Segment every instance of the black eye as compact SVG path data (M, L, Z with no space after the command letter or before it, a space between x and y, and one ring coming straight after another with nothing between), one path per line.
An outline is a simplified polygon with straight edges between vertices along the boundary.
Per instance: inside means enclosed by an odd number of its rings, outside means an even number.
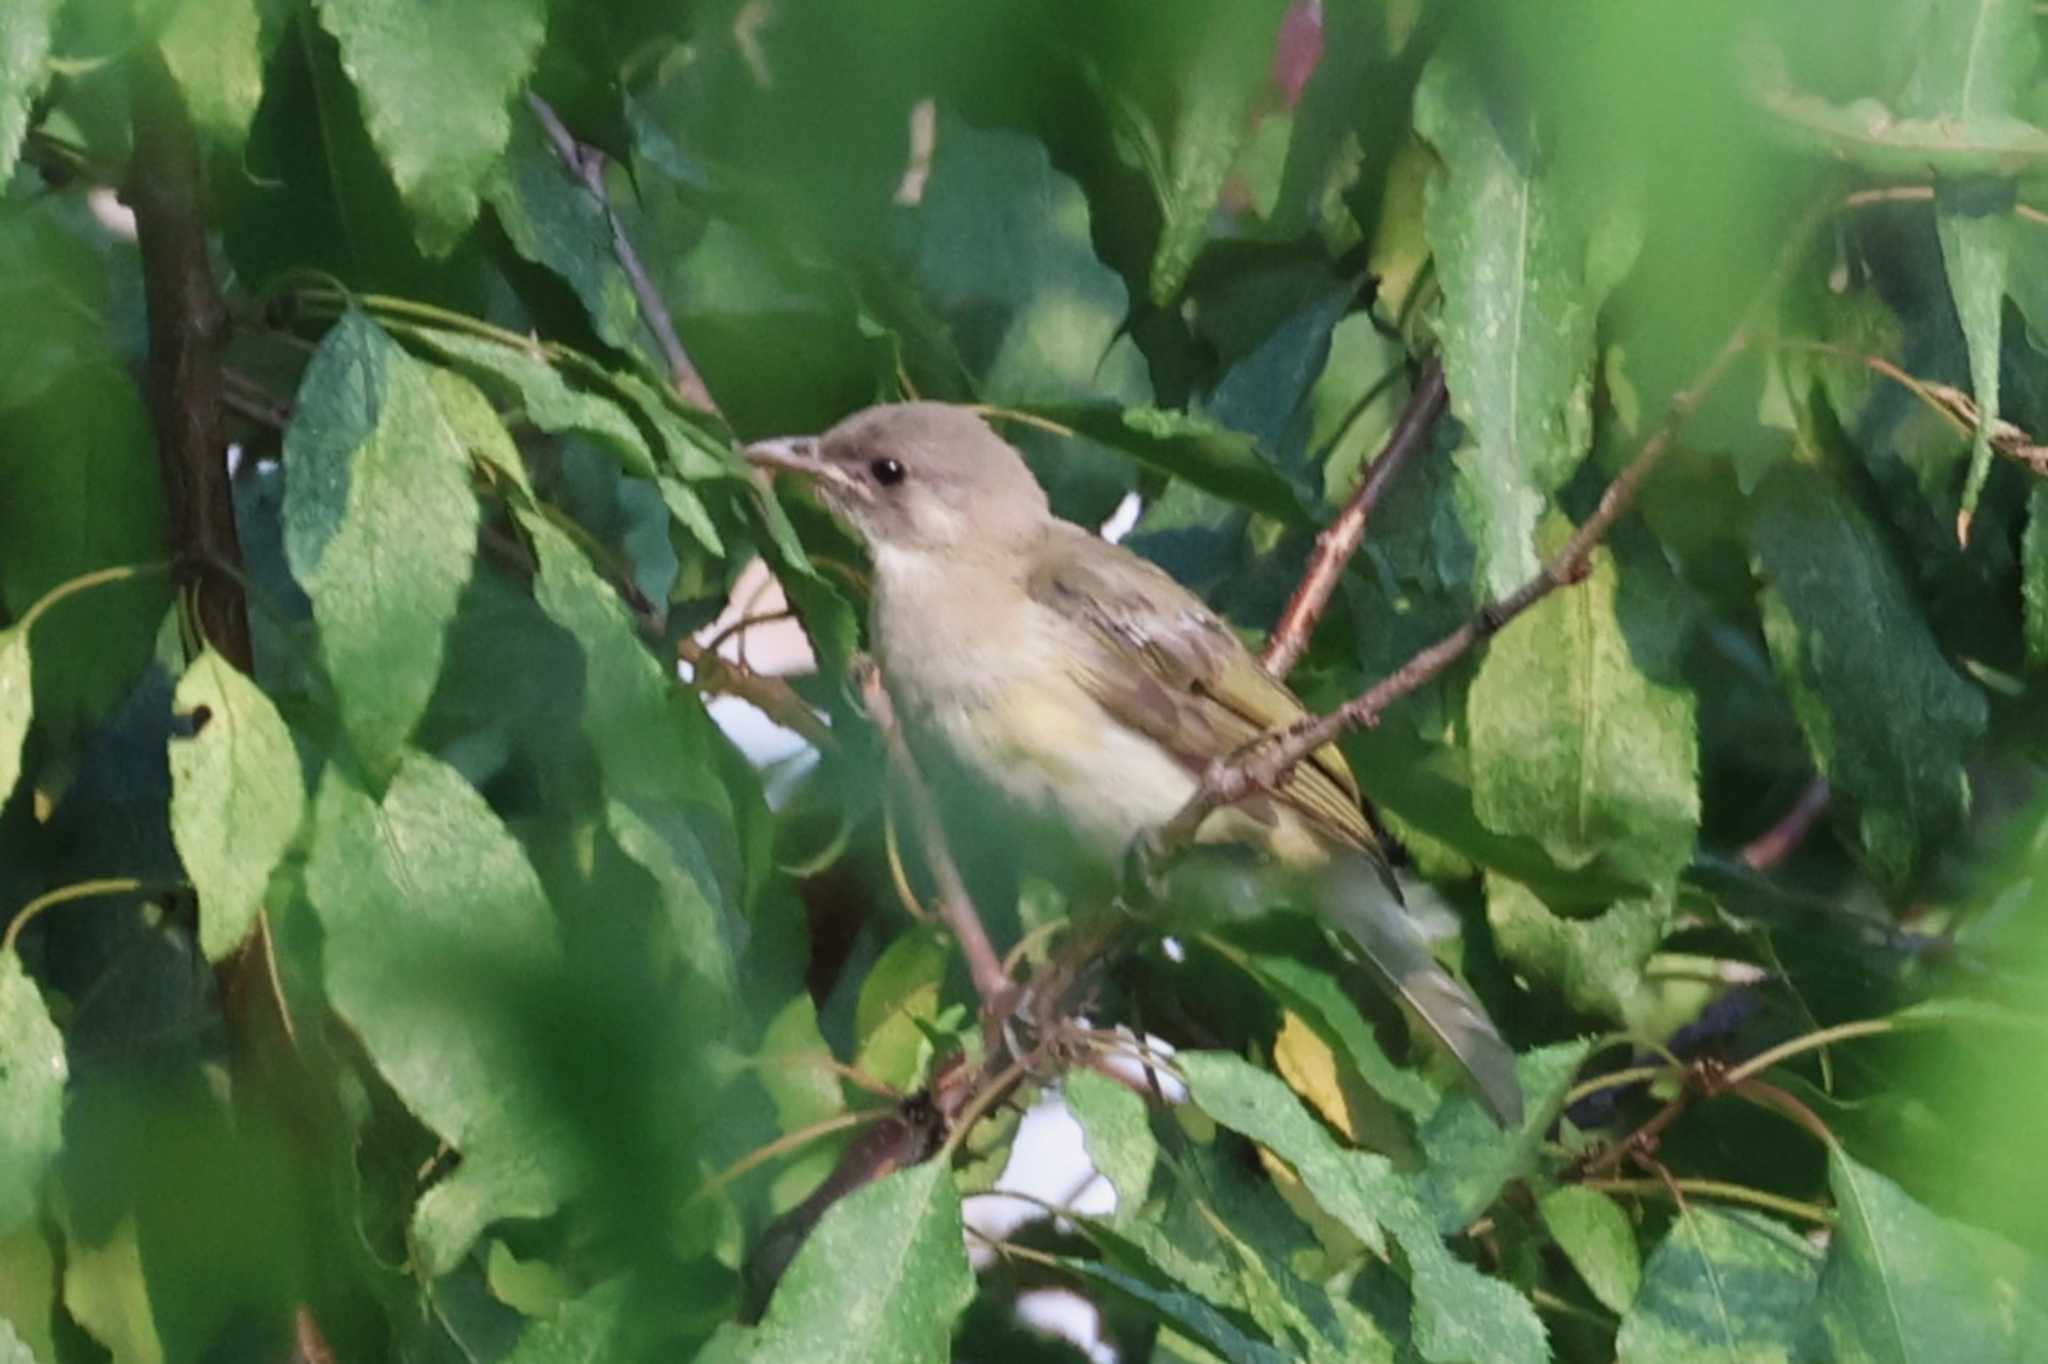
M877 482L884 486L893 486L902 482L906 474L904 466L896 459L883 457L873 460L870 464L870 473Z

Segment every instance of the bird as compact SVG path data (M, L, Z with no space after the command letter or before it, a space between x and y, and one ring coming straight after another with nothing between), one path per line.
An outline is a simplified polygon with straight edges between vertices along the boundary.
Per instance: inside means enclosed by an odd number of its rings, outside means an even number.
M869 634L876 665L919 766L941 767L1023 816L1063 830L1086 856L1121 865L1185 806L1211 762L1308 713L1293 691L1266 670L1227 622L1157 565L1056 514L1024 458L972 408L918 400L874 406L849 416L821 435L762 441L746 447L755 466L794 475L864 544L872 565ZM1283 868L1315 874L1315 906L1414 1020L1462 1065L1485 1109L1504 1127L1520 1127L1524 1105L1513 1053L1474 995L1438 962L1406 909L1350 768L1334 744L1313 752L1272 788L1209 813L1194 841L1244 846Z

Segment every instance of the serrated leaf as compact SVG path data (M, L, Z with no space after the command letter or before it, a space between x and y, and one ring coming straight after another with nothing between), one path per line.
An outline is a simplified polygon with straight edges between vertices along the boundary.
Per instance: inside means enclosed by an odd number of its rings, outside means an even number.
M181 860L200 899L200 944L208 961L220 961L240 945L260 916L270 875L298 832L304 809L304 780L290 732L273 703L251 680L209 647L194 660L178 683L172 704L197 727L190 737L172 737L169 742L171 832Z
M1751 537L1765 587L1762 616L1771 654L1821 773L1860 807L1863 842L1879 873L1894 885L1906 880L1924 855L1958 827L1969 805L1964 766L1987 722L1985 698L1949 665L1880 534L1858 509L1809 468L1786 466L1760 489Z
M20 777L22 748L33 718L33 688L32 663L27 632L18 625L0 629L0 806L4 806Z
M391 770L436 686L447 626L472 567L479 518L467 450L441 404L428 372L360 312L350 311L330 331L306 369L284 445L288 478L283 509L285 550L293 575L311 598L321 657L335 685L342 724L362 760L380 777Z
M1413 1181L1417 1199L1433 1218L1437 1229L1448 1236L1473 1223L1510 1182L1536 1170L1544 1137L1555 1120L1573 1080L1592 1046L1582 1039L1537 1049L1517 1057L1517 1077L1529 1102L1520 1128L1504 1132L1478 1100L1461 1090L1450 1093L1417 1134L1428 1160L1425 1168Z
M1527 1300L1504 1283L1489 1278L1448 1252L1429 1216L1384 1158L1340 1148L1278 1078L1224 1052L1184 1052L1175 1057L1196 1103L1216 1121L1261 1143L1291 1164L1320 1204L1376 1252L1390 1231L1410 1261L1415 1293L1415 1343L1424 1358L1435 1364L1543 1361L1549 1358L1543 1327Z
M1622 1364L1790 1364L1800 1321L1811 1301L1817 1277L1815 1258L1788 1233L1763 1219L1721 1213L1695 1204L1681 1209L1669 1233L1648 1259L1638 1294L1621 1323L1615 1349Z
M1467 433L1457 457L1460 511L1478 553L1477 587L1486 599L1502 597L1534 576L1539 566L1534 534L1548 497L1570 477L1590 448L1596 320L1602 301L1634 260L1639 231L1625 187L1605 186L1597 229L1579 221L1578 191L1552 168L1538 171L1526 133L1518 146L1503 137L1501 113L1478 73L1454 51L1445 51L1426 68L1416 95L1415 126L1444 162L1427 191L1426 228L1445 294L1441 336L1453 412Z
M1556 988L1573 1009L1621 1025L1629 1024L1641 984L1643 967L1667 935L1676 906L1669 892L1616 902L1593 918L1567 918L1554 913L1527 885L1489 872L1486 881L1487 918L1502 956L1529 979Z
M415 1249L431 1275L451 1270L489 1221L508 1216L545 1217L575 1184L579 1157L551 1091L558 1082L541 1068L548 1058L522 996L549 984L561 968L561 951L552 911L526 855L474 789L449 767L420 753L405 754L380 804L330 765L314 804L306 887L325 934L322 962L329 999L362 1040L373 1063L414 1114L463 1155L453 1175L429 1189L414 1213Z
M517 394L523 419L545 432L583 434L616 454L627 473L653 479L658 469L642 433L619 405L600 395L571 387L556 367L541 356L480 337L437 329L422 329L416 334L422 342L475 375L497 380L500 388Z
M1642 1269L1633 1228L1621 1206L1609 1195L1577 1185L1565 1185L1544 1194L1537 1204L1546 1229L1598 1301L1618 1315L1628 1312L1641 1283Z
M1144 1202L1160 1151L1150 1127L1146 1102L1130 1088L1093 1071L1075 1068L1062 1083L1066 1103L1081 1127L1088 1160L1116 1191L1115 1219L1120 1223L1135 1215Z
M2037 666L2048 661L2048 483L2036 482L2029 491L2027 506L2027 524L2023 535L2021 567L2025 642L2028 662Z
M28 126L29 114L48 77L47 60L51 52L56 16L61 0L15 0L0 9L0 185L11 180Z
M1611 553L1596 551L1586 582L1554 592L1507 626L1487 649L1466 703L1475 812L1495 832L1534 836L1564 868L1578 869L1599 858L1648 890L1667 886L1691 858L1700 816L1696 706L1689 688L1645 675L1634 656L1649 641L1633 640L1618 611L1619 576ZM1637 621L1638 629L1669 631L1669 622Z
M701 1364L747 1361L752 1364L938 1364L950 1358L953 1323L973 1296L975 1283L964 1254L959 1199L945 1160L930 1160L884 1177L833 1204L807 1238L779 1284L758 1329L724 1328L697 1358Z
M616 256L611 221L604 206L576 174L564 166L536 120L521 109L501 162L488 179L483 191L518 254L555 273L577 294L598 336L619 349L632 352L641 341L641 318L632 285Z
M11 950L0 954L0 1235L10 1232L33 1216L44 1171L62 1145L62 1110L67 1071L63 1040L51 1018L34 981L27 975L18 956Z
M263 94L264 43L262 18L256 0L182 0L158 37L161 54L182 94L195 127L224 148L239 153Z
M2048 1345L2048 1265L1995 1236L1942 1218L1912 1199L1892 1181L1863 1166L1837 1146L1830 1151L1829 1181L1839 1213L1814 1303L1814 1347L1843 1364L1870 1361L1886 1364L1961 1364L2041 1358Z
M544 0L462 0L422 5L410 0L319 0L320 21L340 44L343 64L361 96L367 129L415 220L415 235L426 254L440 256L452 248L476 217L482 184L504 149L511 130L511 100L532 69L547 25Z
M1061 1262L1071 1273L1136 1300L1182 1334L1201 1343L1229 1364L1287 1364L1290 1356L1250 1336L1210 1304L1189 1292L1159 1288L1109 1265L1070 1257Z

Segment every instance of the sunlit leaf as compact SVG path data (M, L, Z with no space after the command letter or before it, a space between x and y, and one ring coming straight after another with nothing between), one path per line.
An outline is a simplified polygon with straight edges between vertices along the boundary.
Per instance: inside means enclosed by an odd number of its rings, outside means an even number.
M1533 980L1559 990L1573 1009L1618 1024L1630 1024L1642 984L1642 969L1668 933L1675 908L1669 892L1617 902L1593 918L1568 918L1555 913L1525 885L1503 876L1489 875L1486 880L1487 918L1502 955Z
M258 0L186 0L176 6L158 41L166 64L180 88L195 126L203 133L231 151L240 152L262 96L265 51L262 16Z
M472 566L479 513L470 484L469 456L438 400L427 370L360 313L351 311L335 325L308 366L284 445L291 472L284 503L284 540L293 575L311 598L320 633L320 653L335 684L343 724L363 760L380 776L391 769L436 686L447 625Z
M1812 1298L1817 1277L1816 1257L1785 1230L1761 1219L1694 1206L1684 1209L1643 1269L1641 1288L1622 1321L1615 1348L1622 1364L1785 1364L1802 1356L1794 1353L1800 1322Z
M0 1235L13 1230L34 1213L43 1173L62 1143L62 1103L67 1071L63 1041L52 1021L35 982L27 975L16 952L0 953Z
M220 960L239 946L259 917L272 870L296 836L304 810L304 781L291 735L272 701L247 677L210 648L194 660L177 686L173 706L196 727L191 737L170 740L171 829L181 859L200 899L200 943L208 960Z
M1125 1085L1093 1071L1077 1069L1068 1075L1063 1086L1065 1100L1081 1127L1089 1160L1116 1190L1118 1220L1128 1219L1144 1202L1159 1153L1149 1122L1146 1102Z
M0 805L4 805L19 780L22 750L33 716L33 684L28 632L17 626L0 630Z
M1607 1194L1577 1185L1566 1185L1544 1194L1538 1205L1545 1227L1596 1298L1613 1312L1626 1314L1635 1298L1641 1281L1642 1267L1633 1227L1619 1204Z

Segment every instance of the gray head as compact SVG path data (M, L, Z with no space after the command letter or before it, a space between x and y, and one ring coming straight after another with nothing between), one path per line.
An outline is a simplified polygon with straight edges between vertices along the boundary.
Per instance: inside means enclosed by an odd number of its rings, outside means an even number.
M871 407L847 418L820 437L761 443L747 452L756 463L797 473L811 479L821 499L872 547L928 551L1019 543L1041 532L1050 513L1047 498L1020 455L971 410L942 403L918 402Z

